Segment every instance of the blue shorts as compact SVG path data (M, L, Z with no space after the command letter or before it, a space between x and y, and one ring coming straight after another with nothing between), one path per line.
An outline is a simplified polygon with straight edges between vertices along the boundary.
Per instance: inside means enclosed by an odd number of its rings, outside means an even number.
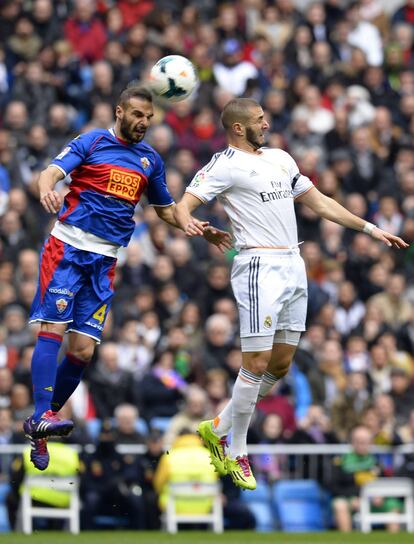
M30 312L30 322L66 323L70 324L66 332L72 331L87 335L99 342L101 337L104 325L111 303L113 295L113 281L117 259L91 252L78 249L50 235L44 246L41 254L39 279L37 291Z

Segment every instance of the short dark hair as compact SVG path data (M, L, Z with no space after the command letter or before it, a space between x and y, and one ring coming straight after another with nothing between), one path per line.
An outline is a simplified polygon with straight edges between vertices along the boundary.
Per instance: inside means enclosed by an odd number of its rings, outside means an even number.
M239 122L243 124L246 124L250 117L251 112L250 109L260 107L260 104L255 100L247 98L236 98L231 100L225 105L221 115L221 121L223 126L227 131L231 128L233 124Z
M147 101L152 103L152 95L150 91L145 87L137 85L130 85L123 90L120 95L118 101L117 105L125 106L128 101L132 98L139 98Z

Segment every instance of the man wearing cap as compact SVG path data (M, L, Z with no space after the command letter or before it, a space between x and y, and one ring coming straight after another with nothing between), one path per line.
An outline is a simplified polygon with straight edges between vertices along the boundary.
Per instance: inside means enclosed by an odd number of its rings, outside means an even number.
M242 44L237 40L232 38L224 41L221 53L221 61L214 64L213 69L214 75L219 86L237 96L241 96L245 92L248 81L258 78L258 72L254 64L249 61L243 59L243 53Z

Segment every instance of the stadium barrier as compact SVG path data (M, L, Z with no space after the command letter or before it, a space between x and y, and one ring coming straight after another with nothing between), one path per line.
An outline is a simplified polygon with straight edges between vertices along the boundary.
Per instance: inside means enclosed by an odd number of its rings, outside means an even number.
M275 445L259 444L248 445L249 454L255 456L276 456L279 464L281 479L314 479L319 481L322 485L330 480L332 461L333 457L344 454L352 450L349 444L279 444ZM391 471L402 463L404 454L414 454L414 443L397 446L373 446L370 452L380 457L383 465ZM28 446L24 444L2 444L0 447L1 465L5 474L4 467L8 466L14 456L23 452ZM147 449L145 445L124 445L120 444L116 446L119 453L135 455L144 454ZM93 453L95 449L95 444L81 445L71 445L80 453Z

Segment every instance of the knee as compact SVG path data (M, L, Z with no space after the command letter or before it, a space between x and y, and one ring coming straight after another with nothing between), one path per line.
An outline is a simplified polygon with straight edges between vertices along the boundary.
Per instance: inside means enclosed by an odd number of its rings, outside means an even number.
M283 354L277 353L277 357L273 357L270 363L269 367L269 371L273 374L278 378L283 378L289 371L292 361L292 356L289 354Z
M258 352L254 353L243 354L243 367L253 373L258 375L262 375L267 369L269 363L270 357L269 352Z
M290 360L289 362L283 365L278 366L273 372L276 377L280 379L284 377L289 371L290 367Z
M74 346L70 351L71 355L72 355L76 358L87 363L91 361L94 352L95 346L93 345L85 345L83 346Z

